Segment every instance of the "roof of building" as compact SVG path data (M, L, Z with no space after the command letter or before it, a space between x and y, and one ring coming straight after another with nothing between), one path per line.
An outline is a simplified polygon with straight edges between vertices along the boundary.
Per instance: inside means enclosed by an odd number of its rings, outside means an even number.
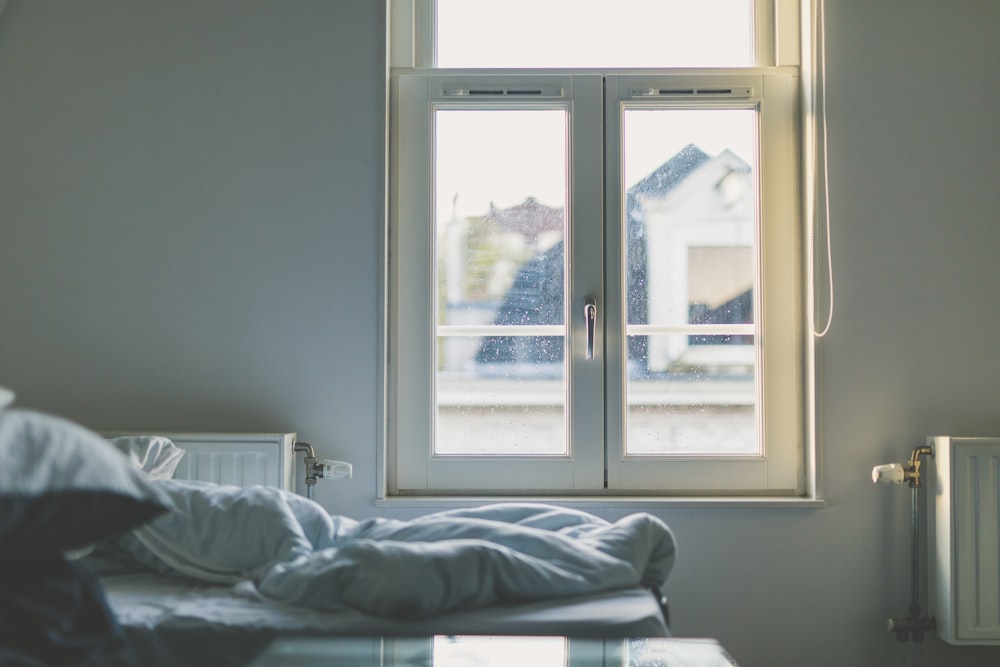
M710 156L692 144L688 144L672 157L633 186L626 194L630 197L654 193L661 196L675 187L688 177L694 170L710 159Z

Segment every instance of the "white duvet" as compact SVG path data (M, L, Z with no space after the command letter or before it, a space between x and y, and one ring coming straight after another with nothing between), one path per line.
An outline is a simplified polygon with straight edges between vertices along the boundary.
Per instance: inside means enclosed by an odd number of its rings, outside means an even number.
M158 481L170 499L173 510L121 539L120 544L142 563L208 582L225 583L252 582L260 595L292 604L330 610L347 607L382 616L423 616L456 609L480 607L503 601L528 601L638 586L663 587L675 560L675 538L664 523L650 514L634 514L612 523L583 512L545 504L504 503L463 510L440 512L409 521L374 519L360 521L328 514L319 504L300 496L267 487L243 488L177 480Z

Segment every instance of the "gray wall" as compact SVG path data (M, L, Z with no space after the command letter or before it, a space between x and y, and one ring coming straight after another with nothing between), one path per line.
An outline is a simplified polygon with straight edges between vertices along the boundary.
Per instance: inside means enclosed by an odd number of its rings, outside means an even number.
M0 383L18 391L20 405L62 414L98 429L293 430L320 447L320 455L354 461L354 480L320 487L316 497L332 511L359 516L405 513L375 507L379 228L383 219L384 8L375 0L31 0L10 0L0 24ZM882 2L842 0L828 7L831 187L837 300L834 328L819 344L821 437L827 507L817 510L687 509L664 512L683 548L670 591L678 634L718 636L745 665L884 665L896 661L900 648L884 630L887 617L902 615L909 600L909 493L903 488L875 487L868 476L873 464L902 459L929 433L1000 434L997 268L1000 222L997 66L1000 12L992 0ZM923 646L923 665L996 665L998 650L953 648L932 637Z

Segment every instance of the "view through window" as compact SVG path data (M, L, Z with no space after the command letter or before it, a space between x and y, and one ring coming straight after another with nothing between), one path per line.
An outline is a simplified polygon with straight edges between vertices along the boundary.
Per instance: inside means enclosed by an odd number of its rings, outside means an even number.
M565 454L566 434L566 307L567 114L559 110L446 110L435 113L438 334L436 454ZM627 452L639 454L756 452L753 322L755 199L754 111L629 109L624 111L622 216L625 220L627 404Z

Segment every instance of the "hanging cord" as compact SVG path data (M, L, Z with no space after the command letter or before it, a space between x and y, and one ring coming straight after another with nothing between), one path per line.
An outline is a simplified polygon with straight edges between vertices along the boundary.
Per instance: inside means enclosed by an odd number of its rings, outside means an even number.
M826 105L826 54L825 11L824 0L817 0L818 74L817 86L818 90L817 111L820 120L821 140L822 186L821 196L823 207L823 219L825 227L825 236L828 294L828 309L826 322L821 329L817 330L814 313L810 323L814 337L824 337L832 326L834 307L834 289L832 255L828 164L828 151ZM815 262L815 218L809 229L810 261Z

